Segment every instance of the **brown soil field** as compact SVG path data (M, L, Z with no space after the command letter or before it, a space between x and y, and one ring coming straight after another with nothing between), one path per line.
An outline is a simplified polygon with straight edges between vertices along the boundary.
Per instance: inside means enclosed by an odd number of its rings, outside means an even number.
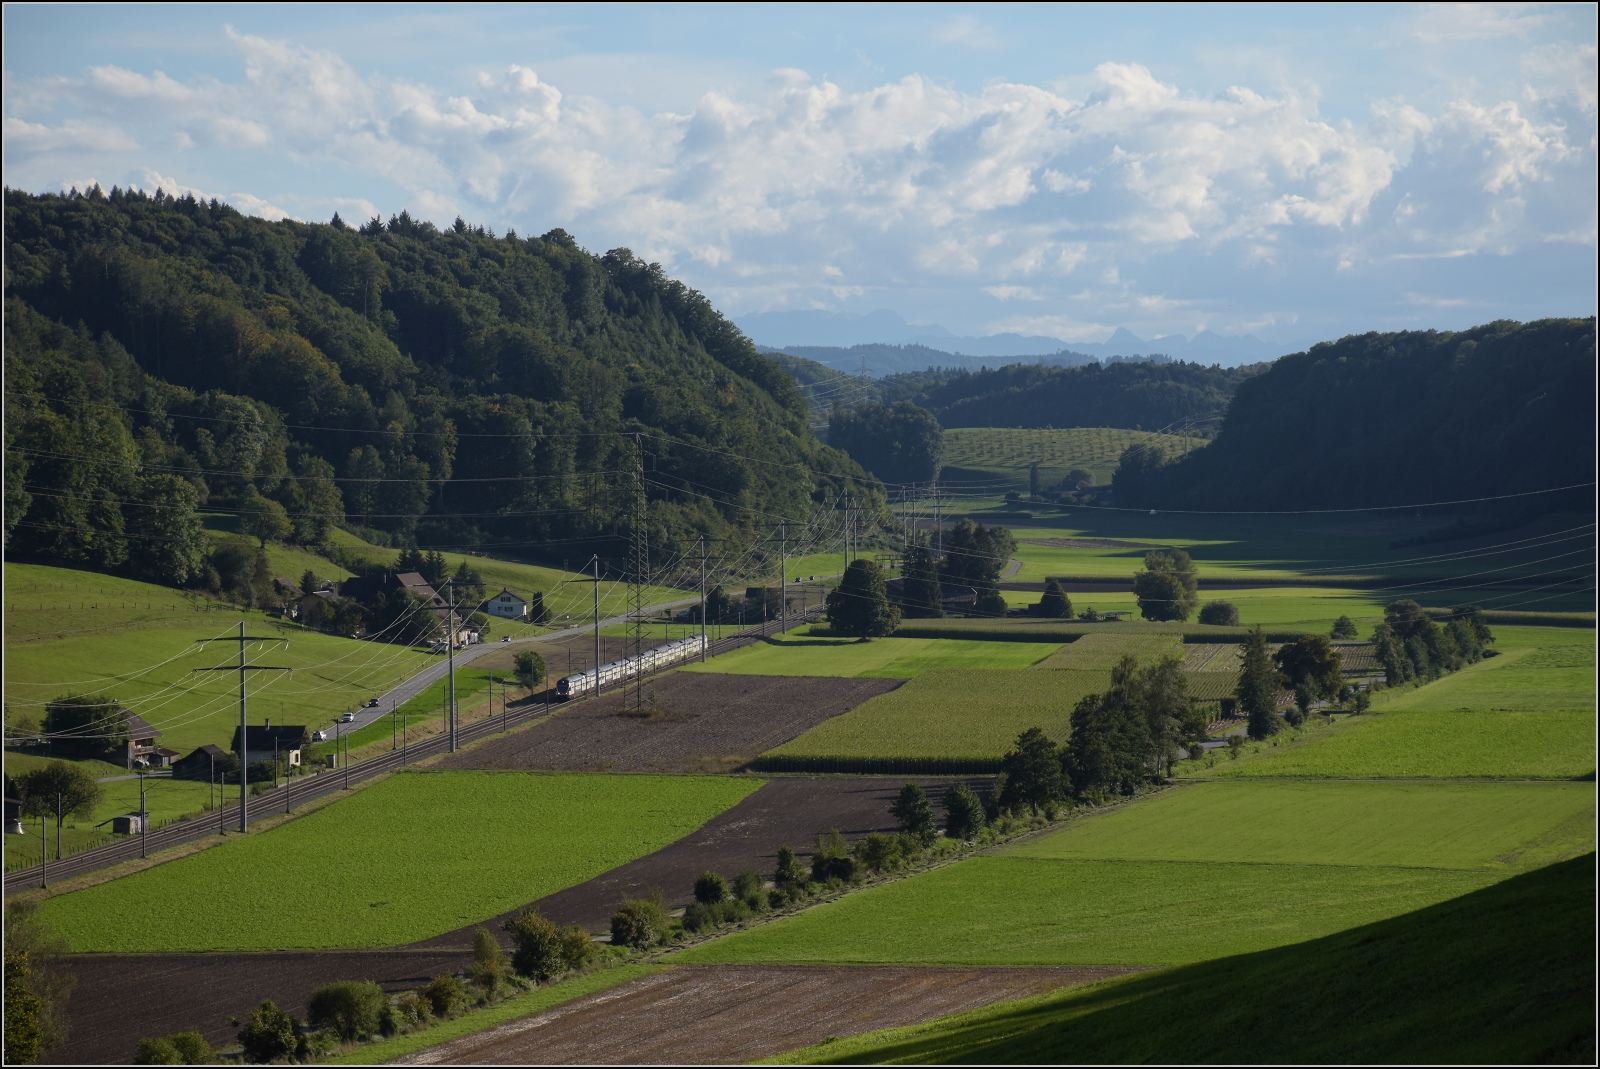
M40 1060L48 1064L131 1064L139 1039L199 1029L215 1047L235 1046L238 1027L228 1024L229 1015L244 1021L263 999L271 998L282 1008L303 1018L309 996L318 986L338 980L371 979L393 992L416 988L433 976L452 971L470 962L470 955L455 951L369 951L361 952L314 952L130 955L80 955L64 962L78 980L68 1005L69 1041Z
M840 776L776 778L693 833L656 852L537 901L534 906L558 924L577 924L594 933L608 932L610 918L623 898L660 889L674 908L690 903L694 879L709 869L730 877L749 865L767 878L775 867L777 849L786 845L809 858L816 834L836 827L853 841L875 831L888 832L898 830L887 809L908 779ZM470 948L473 925L414 945L418 949ZM910 777L927 789L939 821L943 821L942 788L962 777ZM484 924L499 935L501 923L513 914L507 913ZM977 789L986 781L967 779Z
M645 710L635 714L633 691L572 703L547 720L464 751L437 764L441 768L667 772L728 772L819 724L901 684L902 680L728 675L679 672L645 681Z
M1061 969L833 966L680 966L551 1010L455 1040L398 1060L396 1064L691 1064L744 1063L825 1040L890 1027L914 1024L993 1003L1103 979L1133 970L1113 968Z

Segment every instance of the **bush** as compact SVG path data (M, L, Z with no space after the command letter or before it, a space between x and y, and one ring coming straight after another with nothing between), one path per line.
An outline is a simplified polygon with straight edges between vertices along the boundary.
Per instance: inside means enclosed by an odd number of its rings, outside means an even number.
M696 881L694 885L694 897L696 902L709 905L719 903L728 898L728 886L726 880L720 874L710 871L705 871Z
M493 999L510 979L510 970L502 948L488 929L481 926L474 930L474 963L467 967L467 975L480 989L486 998Z
M737 899L731 899L713 903L695 902L686 908L683 919L684 929L690 932L698 932L743 920L750 915L750 910L746 903Z
M531 908L522 911L504 926L512 934L515 946L511 962L516 971L539 982L547 981L567 971L582 968L594 957L594 946L587 932L576 926L558 927Z
M380 986L370 981L340 981L321 986L313 992L308 1003L308 1022L313 1028L330 1030L346 1043L368 1037L378 1032L381 1014L388 1004L388 999Z
M856 876L856 863L842 834L838 829L832 829L828 832L818 834L812 861L811 879L815 882L826 883L831 880L850 881Z
M1187 751L1189 759L1198 761L1204 755L1205 751L1203 746L1200 743L1196 742L1189 745Z
M460 978L449 974L434 977L419 995L429 1003L433 1017L446 1018L467 1004L466 990Z
M140 1039L134 1057L134 1064L143 1065L176 1065L185 1064L185 1061L169 1037Z
M247 1062L268 1063L296 1052L298 1044L298 1022L291 1016L277 1007L271 1000L265 1000L251 1015L248 1022L238 1034Z
M662 941L669 927L669 920L663 902L658 898L644 899L625 899L611 920L612 945L643 950L651 947Z
M760 909L765 903L765 897L762 878L753 868L746 867L737 874L732 882L731 889L733 896L753 909Z
M858 843L856 850L856 857L864 867L873 872L881 872L898 868L904 859L899 838L874 832Z
M974 838L982 829L986 821L982 802L966 783L956 783L947 788L945 796L945 805L947 813L946 833L949 838L957 840L968 840Z
M1225 600L1214 600L1207 603L1201 608L1198 619L1201 624L1236 626L1240 625L1240 617L1237 607L1232 603Z
M401 995L396 1001L393 1007L403 1026L414 1028L424 1026L428 1023L433 1015L433 1009L431 1001L418 992L412 991Z

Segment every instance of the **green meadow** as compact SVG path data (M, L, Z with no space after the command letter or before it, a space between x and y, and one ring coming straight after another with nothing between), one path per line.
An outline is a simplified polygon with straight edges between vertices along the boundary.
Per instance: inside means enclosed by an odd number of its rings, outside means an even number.
M1104 689L1110 679L1107 672L1081 671L1036 672L987 669L930 668L896 690L880 695L768 752L775 756L870 758L1000 758L1023 730L1037 726L1059 742L1066 740L1072 708L1084 695ZM1010 645L1031 649L1033 644L1014 643Z
M1594 1063L1594 858L1592 854L1510 879L1440 904L1307 942L1071 988L1023 1000L1000 1003L918 1025L826 1041L770 1060L782 1064L1122 1064Z
M401 945L466 926L601 873L679 839L758 788L763 781L743 778L452 772L398 774L292 822L91 888L48 899L40 916L78 952L100 952L367 947Z
M1593 795L1586 785L1498 784L1475 796L1476 786L1361 783L1313 785L1250 782L1182 787L1077 819L1060 829L981 856L820 905L789 919L695 948L682 959L695 962L872 963L921 962L978 965L1086 965L1181 964L1301 942L1454 898L1522 870L1593 850Z
M400 682L431 662L432 656L419 650L325 635L256 612L219 611L222 607L202 599L191 605L177 591L88 572L7 562L5 566L7 610L5 696L9 723L28 717L41 721L47 701L68 693L104 693L113 696L161 731L160 744L183 753L204 742L226 746L238 721L238 676L228 671L195 671L237 664L237 644L225 641L243 619L247 634L265 636L271 641L247 645L246 656L250 664L290 667L292 672L255 672L250 678L249 704L252 722L266 718L321 727L346 709ZM67 614L70 620L46 621L47 612L18 610L28 596L90 606ZM54 630L59 623L94 625Z
M912 678L934 668L1013 669L1027 668L1047 658L1059 648L1059 644L914 638L884 638L868 641L808 634L795 630L786 635L776 635L736 651L685 667L685 671L761 675Z

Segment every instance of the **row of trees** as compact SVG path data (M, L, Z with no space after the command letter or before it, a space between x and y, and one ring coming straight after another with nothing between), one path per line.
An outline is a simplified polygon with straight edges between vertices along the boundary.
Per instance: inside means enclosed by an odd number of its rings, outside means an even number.
M1453 608L1442 622L1437 621L1414 600L1403 599L1386 606L1383 620L1375 628L1373 638L1388 684L1394 686L1413 680L1431 680L1481 659L1494 638L1481 610L1472 604Z
M906 615L913 617L943 617L943 585L963 585L972 587L978 594L975 611L981 615L1004 616L1008 605L998 589L999 580L1016 549L1015 539L1009 529L999 525L989 526L964 518L939 537L943 555L938 555L927 541L921 539L907 548L902 569L903 584L902 599Z

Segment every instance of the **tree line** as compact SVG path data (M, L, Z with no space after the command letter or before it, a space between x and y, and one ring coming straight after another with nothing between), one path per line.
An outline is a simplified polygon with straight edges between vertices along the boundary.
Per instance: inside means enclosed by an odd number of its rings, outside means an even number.
M1350 336L1279 360L1239 384L1215 440L1179 458L1140 448L1126 452L1113 482L1119 506L1260 509L1364 507L1472 499L1591 483L1595 477L1593 398L1597 389L1593 318L1491 322L1462 332L1417 331ZM1519 515L1554 508L1591 508L1591 490L1579 489L1562 494L1536 495L1481 509Z

